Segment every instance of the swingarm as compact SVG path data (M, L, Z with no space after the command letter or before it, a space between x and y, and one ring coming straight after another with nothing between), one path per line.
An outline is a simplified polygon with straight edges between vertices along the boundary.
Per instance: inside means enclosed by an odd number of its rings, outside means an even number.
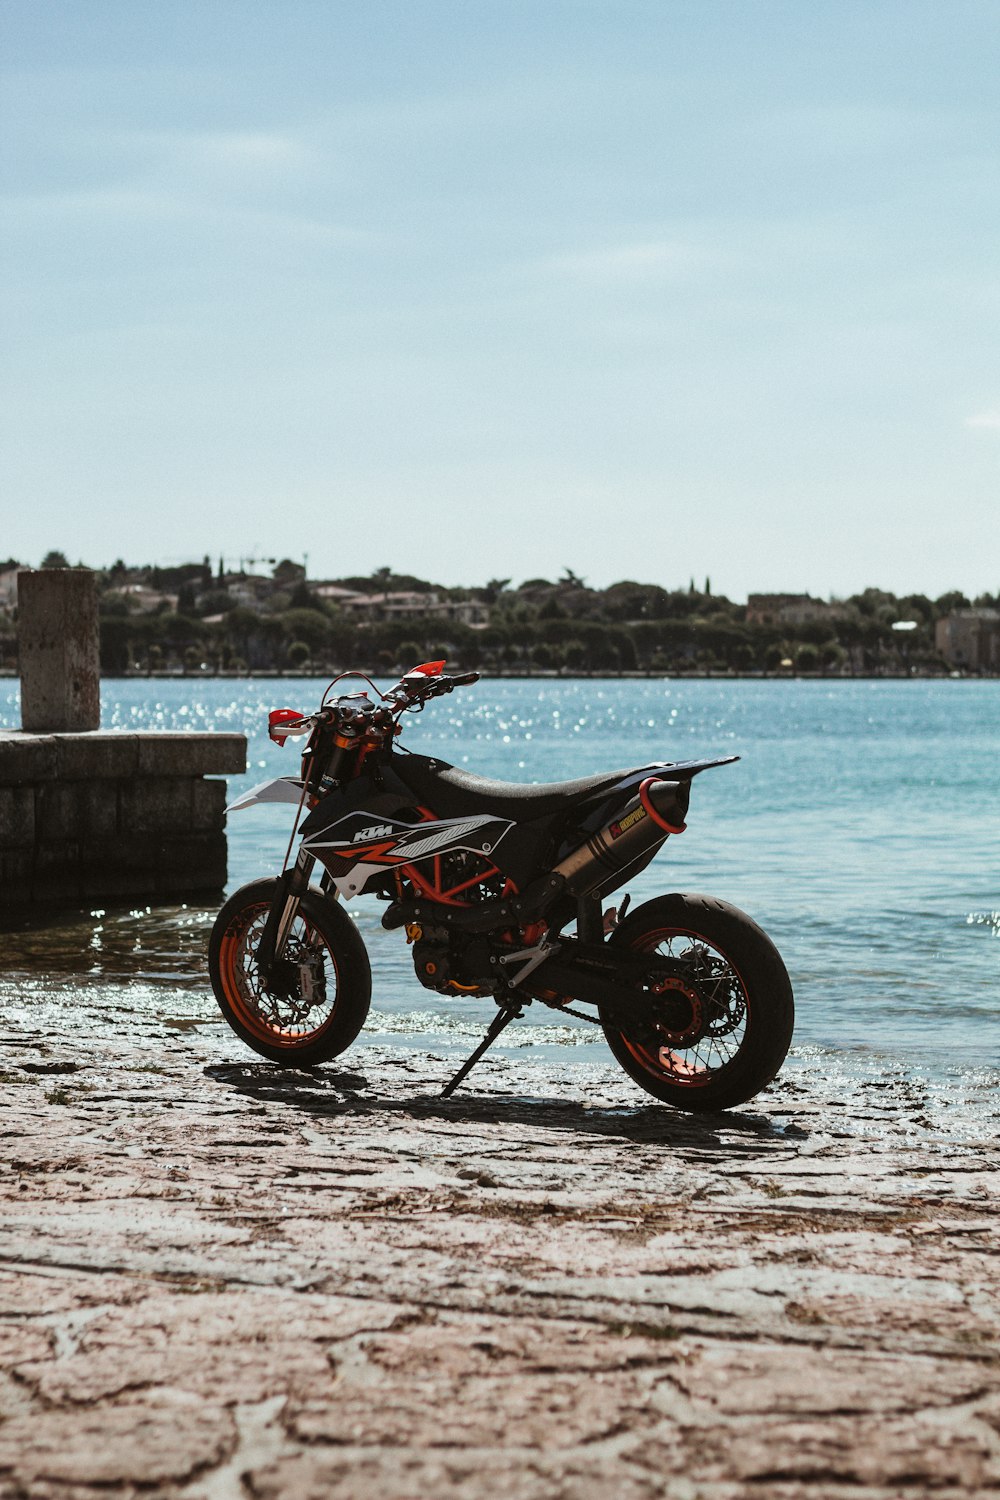
M551 940L500 958L499 963L512 971L507 983L508 990L540 998L554 994L584 1003L600 1004L605 1011L625 1019L643 1014L648 1004L648 986L664 981L690 977L689 968L676 962L653 955L636 954L623 949L568 938Z

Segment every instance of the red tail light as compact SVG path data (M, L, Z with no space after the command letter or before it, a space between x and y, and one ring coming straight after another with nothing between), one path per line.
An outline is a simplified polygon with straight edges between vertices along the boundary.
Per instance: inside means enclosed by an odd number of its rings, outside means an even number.
M282 728L301 722L303 715L299 711L288 708L271 710L268 719L268 734L272 741L283 746L288 736L289 728Z

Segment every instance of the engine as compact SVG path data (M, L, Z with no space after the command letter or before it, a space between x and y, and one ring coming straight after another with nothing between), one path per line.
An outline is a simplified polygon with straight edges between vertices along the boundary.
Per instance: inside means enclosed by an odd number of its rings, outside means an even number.
M425 987L443 994L492 994L499 984L491 972L492 947L484 937L450 933L442 927L427 927L412 923L406 930L408 939L412 942L412 955L416 976Z

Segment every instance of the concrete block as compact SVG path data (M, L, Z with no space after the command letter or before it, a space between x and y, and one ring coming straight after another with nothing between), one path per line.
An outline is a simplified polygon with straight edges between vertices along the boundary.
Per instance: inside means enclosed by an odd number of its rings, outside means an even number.
M123 779L136 776L139 763L139 735L98 731L90 734L63 734L55 736L56 752L56 773L59 778L68 780Z
M73 904L82 899L82 885L80 865L80 846L74 842L61 840L55 843L40 842L36 844L30 885L33 899L46 904Z
M14 785L53 779L57 773L57 746L54 736L35 735L13 730L0 730L0 785Z
M154 776L189 776L241 774L246 768L246 737L241 734L220 733L216 734L149 732L138 737L140 774Z
M36 824L39 838L53 842L67 838L82 840L100 839L112 836L117 832L118 808L118 788L114 782L92 781L88 782L54 782L41 785L36 794Z
M246 743L243 735L121 735L112 733L39 735L0 731L0 872L4 883L0 903L4 908L33 899L50 904L93 898L172 896L221 888L227 878L227 846L224 832L227 786L221 779L202 780L202 771L235 772L245 767Z
M131 836L147 833L166 834L187 833L191 827L192 812L193 780L187 776L164 777L140 778L121 785L119 796L119 828L122 835Z
M35 793L32 787L10 787L0 786L0 849L32 848L35 831Z
M81 863L85 876L98 876L102 871L135 874L145 871L155 871L173 840L170 835L159 833L133 833L124 832L115 837L86 843L81 847Z
M224 833L122 836L81 848L82 885L88 895L113 894L147 894L157 891L182 892L186 890L217 889L224 885L227 877L227 846Z
M80 810L77 784L53 782L39 786L36 796L36 825L38 838L56 844L61 840L66 841L77 838L80 831Z
M156 870L148 868L132 871L127 871L104 868L89 869L85 867L82 873L82 893L85 898L112 900L116 898L145 898L156 894L158 889Z
M101 839L116 835L118 824L118 787L114 782L91 781L79 783L80 828L81 838L86 840Z
M196 832L221 830L225 825L226 819L225 810L228 799L228 789L225 781L200 779L192 783L192 809L191 830Z
M190 878L193 883L224 884L226 877L227 845L225 835L221 833L204 833L162 840L157 852L156 866L162 877L181 875Z
M100 719L98 607L95 574L87 569L22 570L18 576L19 640L22 727L29 731L86 731L99 729Z
M83 902L84 896L79 870L74 869L66 871L52 871L43 876L34 875L31 884L32 904L75 906Z
M215 897L221 905L221 897L226 881L226 872L214 866L203 868L186 877L179 874L162 873L158 875L155 891L156 898L160 901Z
M35 841L33 869L35 877L54 878L62 872L76 874L80 864L80 845L77 841L60 839L56 841Z
M33 864L33 849L10 851L0 851L0 908L25 904L31 901L31 880Z

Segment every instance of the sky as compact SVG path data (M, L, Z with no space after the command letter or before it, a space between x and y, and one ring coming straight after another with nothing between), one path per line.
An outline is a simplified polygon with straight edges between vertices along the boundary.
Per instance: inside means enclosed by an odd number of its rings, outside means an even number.
M1000 590L1000 5L994 0L326 0L0 0L0 555L36 565L51 547L87 564L304 557L314 579L393 569L452 584L558 576L568 566L596 587L627 578L686 587L691 576L736 600L759 590L842 596L874 584L901 593Z

